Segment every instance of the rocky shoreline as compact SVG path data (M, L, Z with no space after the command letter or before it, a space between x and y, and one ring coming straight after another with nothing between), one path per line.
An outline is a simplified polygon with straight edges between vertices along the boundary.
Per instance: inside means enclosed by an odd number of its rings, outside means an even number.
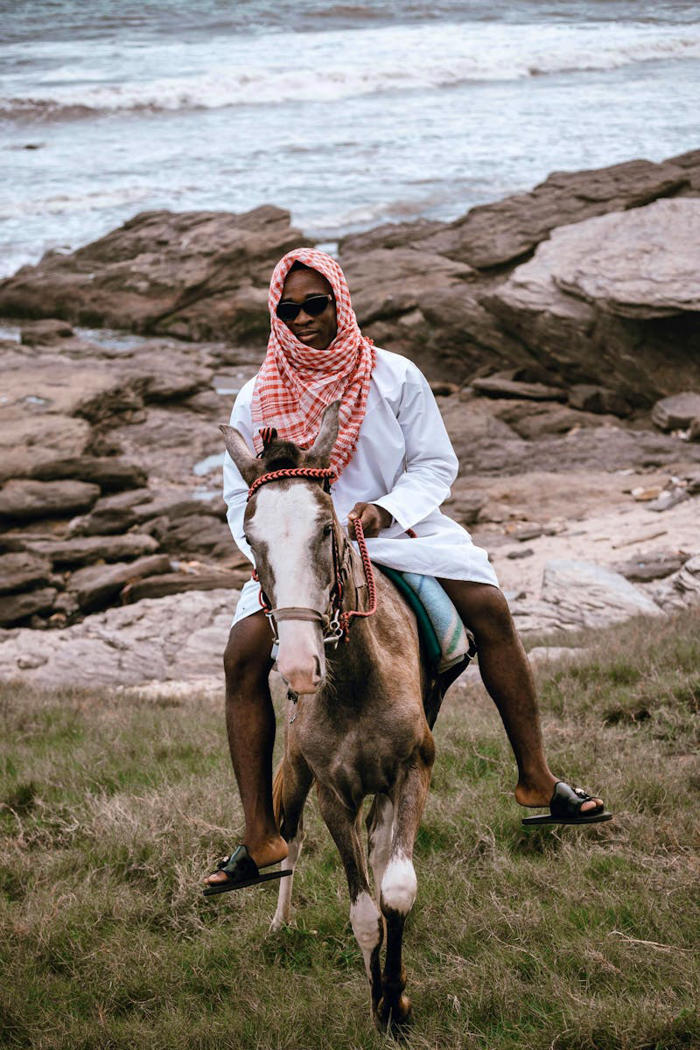
M639 160L596 171L553 175L532 192L472 210L454 223L423 222L383 227L343 239L338 247L362 327L377 343L415 359L432 382L462 466L448 509L489 551L525 634L608 624L638 614L657 616L700 599L700 149L660 164ZM249 571L230 538L220 491L221 440L216 424L227 420L235 391L256 371L266 345L266 285L275 260L292 246L308 242L279 207L266 206L246 214L148 212L72 255L50 254L0 284L0 349L4 380L0 404L0 675L37 681L134 684L154 679L189 680L217 673L238 588Z

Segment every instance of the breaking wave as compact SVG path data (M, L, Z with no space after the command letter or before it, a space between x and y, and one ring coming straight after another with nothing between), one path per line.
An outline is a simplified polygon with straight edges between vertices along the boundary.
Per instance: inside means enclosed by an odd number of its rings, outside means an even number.
M77 120L98 114L176 111L299 102L337 102L346 98L381 93L457 87L470 82L505 81L589 71L607 71L640 63L700 59L700 25L670 26L595 24L578 25L489 24L412 25L313 33L268 34L235 38L221 37L203 44L184 45L174 55L172 49L155 43L133 55L93 55L86 61L64 54L64 65L45 77L14 79L14 92L0 98L0 117L21 121ZM189 71L172 75L172 69Z

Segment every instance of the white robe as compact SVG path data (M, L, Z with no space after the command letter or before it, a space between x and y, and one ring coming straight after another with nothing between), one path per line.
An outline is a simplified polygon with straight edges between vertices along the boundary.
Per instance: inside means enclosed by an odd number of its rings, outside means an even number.
M378 537L366 539L371 560L398 570L499 586L485 550L474 545L467 530L441 512L440 506L450 493L450 486L458 473L458 462L430 387L416 365L402 356L377 348L366 408L354 455L330 492L341 523L347 524L347 515L357 502L372 502L388 510L394 520ZM227 518L234 540L242 552L253 562L253 556L242 531L248 487L227 452L224 463L224 499L228 507ZM254 380L250 380L238 393L229 423L237 428L253 451L251 403ZM259 585L251 579L243 586L233 623L259 610ZM417 537L407 536L406 529L413 529Z

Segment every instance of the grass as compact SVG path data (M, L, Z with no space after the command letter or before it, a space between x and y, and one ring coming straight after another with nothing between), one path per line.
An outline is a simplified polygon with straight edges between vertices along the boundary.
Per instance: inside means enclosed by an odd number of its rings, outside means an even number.
M7 683L0 689L0 1046L57 1050L132 1049L368 1050L394 1044L372 1028L361 958L349 926L347 892L337 853L310 800L305 849L295 887L295 922L279 935L267 933L276 891L258 888L207 901L199 894L199 880L240 833L240 812L229 767L220 705L202 696L156 702L105 690L45 692ZM589 651L580 662L550 666L539 682L550 764L569 778L604 792L616 820L596 827L524 830L512 798L513 764L498 717L472 671L446 702L435 732L438 751L433 786L415 851L420 893L407 927L405 959L415 1016L409 1047L496 1050L672 1050L700 1045L696 948L698 931L697 792L694 727L700 694L699 617L687 614L661 624L642 621L581 640Z

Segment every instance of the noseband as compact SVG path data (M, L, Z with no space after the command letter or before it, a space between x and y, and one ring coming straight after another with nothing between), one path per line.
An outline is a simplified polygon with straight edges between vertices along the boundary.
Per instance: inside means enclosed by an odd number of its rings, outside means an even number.
M342 637L349 643L349 625L352 617L368 617L376 611L376 590L373 572L367 549L361 522L357 518L354 522L355 535L362 560L368 590L369 606L367 611L343 610L343 573L335 527L332 533L333 564L335 581L331 591L329 612L323 613L311 607L289 607L270 608L261 586L259 598L261 606L267 617L273 634L274 641L278 642L277 623L286 620L293 620L317 622L322 626L324 644L332 644L335 648ZM330 468L299 467L281 469L262 474L251 485L248 492L248 501L261 486L273 481L291 478L302 478L322 481L326 492L330 492L330 486L336 479L336 473ZM258 581L257 571L254 567L252 578Z

